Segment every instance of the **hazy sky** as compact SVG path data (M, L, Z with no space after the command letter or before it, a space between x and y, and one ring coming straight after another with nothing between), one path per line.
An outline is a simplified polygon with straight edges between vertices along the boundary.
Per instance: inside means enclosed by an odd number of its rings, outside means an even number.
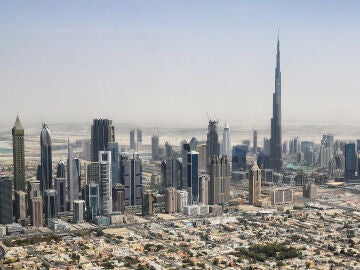
M93 117L109 117L118 122L131 122L135 124L172 122L177 126L196 125L207 125L207 112L222 121L228 120L232 126L251 125L255 127L269 125L272 112L272 94L274 90L274 75L277 29L280 25L283 116L284 122L299 121L304 123L318 121L358 120L360 92L360 1L208 1L150 1L28 1L0 1L0 87L1 91L0 120L3 124L13 123L18 111L24 124L44 120L50 122L90 122Z

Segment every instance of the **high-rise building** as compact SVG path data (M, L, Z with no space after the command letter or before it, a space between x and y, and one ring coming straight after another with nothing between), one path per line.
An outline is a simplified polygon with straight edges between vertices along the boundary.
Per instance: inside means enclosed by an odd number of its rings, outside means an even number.
M199 203L206 205L208 205L208 201L209 187L208 189L209 183L209 177L206 175L201 175L199 179Z
M49 221L49 219L57 218L57 197L56 190L50 189L49 190L45 190L44 195L44 206L45 218L47 225Z
M109 142L108 145L108 151L112 152L111 153L111 164L112 182L112 186L116 184L120 183L119 163L119 147L117 142Z
M252 149L254 154L256 154L258 150L257 149L257 130L253 130L253 147Z
M13 223L13 211L12 190L12 180L8 177L1 177L0 180L0 224L9 224Z
M57 170L56 177L59 178L64 178L66 177L65 174L66 176L65 171L66 173L65 165L63 160L60 160L57 165Z
M25 165L24 142L24 130L21 124L18 115L17 117L14 126L12 129L13 145L13 158L14 180L14 187L15 191L25 191Z
M130 149L138 151L140 151L142 147L142 130L138 128L136 129L132 129L130 132Z
M119 212L124 213L125 211L125 188L122 184L118 183L119 184L115 184L112 188L112 194L113 212Z
M256 162L253 162L252 166L249 172L249 204L253 205L257 205L261 199L261 171Z
M85 198L87 214L87 219L92 221L94 218L100 214L100 209L99 211L100 206L99 195L99 185L95 183L90 183L92 184L87 184L85 188Z
M82 189L81 176L81 163L79 158L74 158L76 167L78 183L79 193L80 193Z
M38 196L31 199L31 222L32 226L37 227L42 227L43 225L43 201L42 197Z
M181 187L185 189L188 188L188 181L187 176L188 178L187 167L187 156L190 151L190 144L185 141L183 142L182 143L181 153L182 161L182 171L181 175L182 179L181 183Z
M153 135L151 138L152 150L152 160L154 161L159 159L159 137L157 135Z
M233 147L232 152L232 171L243 171L247 169L246 157L247 153L246 148L245 148L241 145L237 145Z
M199 203L199 167L198 165L199 153L195 151L189 151L187 157L187 181L188 179L187 187L191 190L190 194L191 198L191 202Z
M91 127L91 159L93 162L97 162L98 160L99 151L108 151L108 142L115 142L115 134L114 127L112 123L112 120L106 119L95 119L93 120L93 124Z
M145 216L149 216L153 215L153 195L151 191L145 191L142 195L142 215Z
M174 187L170 187L165 190L165 212L171 214L176 213L177 211L177 191Z
M86 169L86 183L88 184L95 183L99 183L99 167L98 162L93 162L89 164L87 164Z
M43 123L41 132L40 136L41 156L41 174L40 185L42 193L43 195L44 191L52 188L52 146L51 135L50 131L48 127L45 123Z
M270 167L275 170L281 169L282 165L282 137L281 114L281 82L280 59L280 42L278 37L277 46L276 66L275 71L275 92L273 95L273 117L271 120L271 129L270 150Z
M99 151L99 188L100 214L103 216L107 216L111 214L112 212L112 186L111 163L111 152L109 151Z
M65 212L67 210L66 199L66 178L55 178L55 187L57 194L57 211L61 213L61 212Z
M167 165L163 168L165 171L165 180L163 183L164 186L169 187L180 187L181 185L181 180L182 164L182 160L178 158L175 157L167 159L163 165Z
M230 161L231 157L231 148L230 131L230 127L228 123L225 123L224 132L223 132L222 149L222 155L227 155Z
M220 146L218 138L218 121L214 120L209 120L208 130L207 137L207 143L206 141L207 147L206 155L207 159L207 173L209 173L211 168L211 163L214 156L219 156L220 154Z
M27 191L28 193L28 199L30 200L34 198L34 197L38 197L41 196L40 181L36 180L32 180L26 183L28 183Z
M345 179L354 179L355 177L355 173L357 165L357 156L355 150L355 145L354 143L350 143L345 145L345 170L344 175L345 173Z
M77 223L81 223L84 222L85 206L85 201L83 200L74 200L73 203L73 210L74 208L73 215L73 222Z
M15 191L15 216L16 222L21 224L24 225L25 225L27 217L28 211L28 204L27 193L26 193L23 191Z
M126 154L120 156L120 170L121 184L125 186L125 205L127 206L138 205L142 205L142 162L139 155L134 154L131 160Z
M177 190L177 212L182 213L184 211L184 207L188 205L188 200L189 202L188 195L189 197L188 192L187 190Z
M79 184L78 177L79 179L78 172L78 167L76 164L74 155L72 150L70 147L69 140L68 142L68 150L67 167L67 171L68 199L68 210L70 211L74 209L72 209L74 200L78 200L79 198Z
M195 150L199 152L199 171L202 172L206 172L206 161L207 163L206 150L207 148L205 143L201 143L203 144L197 144L197 149Z
M215 204L220 205L228 202L230 198L230 164L228 160L227 156L213 156L211 164L210 176L209 187L209 196L208 200L210 205L214 205Z

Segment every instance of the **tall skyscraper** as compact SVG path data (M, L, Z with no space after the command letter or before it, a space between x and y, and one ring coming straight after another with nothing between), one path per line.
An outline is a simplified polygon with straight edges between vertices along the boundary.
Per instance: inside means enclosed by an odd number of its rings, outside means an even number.
M225 203L229 201L230 197L230 164L228 160L227 156L214 156L211 163L210 176L210 180L208 185L209 187L209 196L208 200L210 205L220 205Z
M100 211L101 215L106 216L110 215L112 212L112 186L111 163L111 152L109 151L100 151L98 161L99 159L99 191Z
M118 183L119 184L115 184L112 188L112 198L113 208L113 212L120 212L123 214L124 214L125 208L125 188L122 184Z
M225 123L224 132L223 132L222 149L222 155L227 155L230 160L231 157L231 147L230 132L230 128L228 123Z
M9 224L13 223L13 211L12 190L12 180L8 177L1 177L0 180L0 224Z
M61 213L61 212L65 212L67 210L66 199L66 178L55 178L55 189L57 193L57 211Z
M109 142L108 145L108 151L112 152L111 153L111 161L112 185L114 185L120 183L119 163L119 147L117 142Z
M191 202L199 203L199 153L195 151L189 151L187 155L187 161L186 165L187 163L187 182L188 180L187 187L191 190L190 194L191 198Z
M249 172L249 204L254 205L258 203L261 199L261 171L256 162L253 162L252 166Z
M74 200L73 203L74 204L73 207L74 211L73 212L73 222L77 223L81 223L84 222L85 206L85 201L83 200Z
M89 220L93 220L95 216L98 216L100 212L99 207L100 209L99 192L99 185L94 183L90 183L92 184L87 184L85 188L85 198L87 214L87 219Z
M93 162L97 162L98 160L99 151L108 151L108 142L115 142L115 134L114 127L112 123L112 120L106 119L95 119L93 120L93 124L91 127L91 159Z
M253 130L253 149L252 149L254 154L258 153L257 152L257 130Z
M199 179L199 203L201 203L205 205L208 205L208 200L209 188L208 190L209 183L209 179L208 175L201 175Z
M171 214L176 213L177 211L177 191L174 187L170 187L165 190L165 212Z
M181 152L182 162L182 171L181 176L182 178L181 183L181 187L184 189L188 188L188 181L187 176L188 178L187 167L187 156L189 151L190 153L190 144L185 141L182 144Z
M138 155L134 154L132 158L130 158L126 155L120 155L120 168L121 184L125 186L125 206L138 205L142 205L142 162Z
M153 215L153 205L154 197L152 192L148 190L144 192L143 191L142 198L142 215L145 216L149 216Z
M15 191L15 207L14 211L16 223L17 222L21 224L25 226L27 217L28 211L28 204L27 193L26 193L23 191Z
M14 187L15 191L25 191L25 166L24 143L24 130L21 124L18 115L17 117L14 126L12 129L13 145L13 157L14 179Z
M56 177L59 178L64 178L66 177L65 174L66 171L64 161L62 160L61 159L57 165L57 170Z
M273 117L271 120L271 129L270 150L270 167L275 170L279 170L282 166L282 138L281 115L281 82L280 59L280 42L278 37L277 46L276 66L275 73L275 92L273 95Z
M67 167L67 171L68 191L68 210L73 210L73 204L74 200L78 200L79 198L79 189L78 172L78 168L76 164L73 152L68 141L68 150Z
M159 156L159 151L158 153L159 147L159 137L157 135L153 135L151 138L152 148L152 159L153 161L158 160Z
M130 132L130 149L138 151L140 151L142 147L142 130L138 128L136 129L132 129Z
M350 179L354 179L355 177L356 166L357 161L357 157L355 149L355 145L354 143L350 143L345 145L345 172L344 172L346 180Z
M42 227L43 225L43 200L41 196L39 196L31 199L31 222L32 226L37 227Z
M56 190L50 189L49 190L45 190L44 195L44 206L45 218L47 225L49 220L50 219L57 218L57 197Z
M43 123L41 132L40 136L41 156L41 172L40 185L42 193L44 195L44 191L52 188L52 146L51 135L50 131L48 127L45 123Z
M220 145L218 139L218 121L214 120L209 120L208 130L207 137L207 151L206 155L207 159L207 170L208 174L210 172L211 164L212 160L214 156L219 156L220 154Z
M232 171L243 171L247 170L247 166L246 159L247 154L246 147L245 147L241 145L237 145L233 147L232 152Z

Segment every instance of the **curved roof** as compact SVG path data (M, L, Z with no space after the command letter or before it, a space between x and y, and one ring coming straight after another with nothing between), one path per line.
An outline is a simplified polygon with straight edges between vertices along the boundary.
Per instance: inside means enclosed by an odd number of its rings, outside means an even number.
M43 123L42 128L40 135L40 144L46 146L51 146L52 144L51 139L51 135L50 131L48 127L45 123Z

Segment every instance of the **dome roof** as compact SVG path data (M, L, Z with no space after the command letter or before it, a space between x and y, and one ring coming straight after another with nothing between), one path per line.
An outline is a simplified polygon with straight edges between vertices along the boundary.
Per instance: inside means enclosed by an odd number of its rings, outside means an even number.
M40 141L41 145L47 146L51 146L52 144L51 139L51 135L50 131L48 127L45 123L43 123L42 128L40 135Z

